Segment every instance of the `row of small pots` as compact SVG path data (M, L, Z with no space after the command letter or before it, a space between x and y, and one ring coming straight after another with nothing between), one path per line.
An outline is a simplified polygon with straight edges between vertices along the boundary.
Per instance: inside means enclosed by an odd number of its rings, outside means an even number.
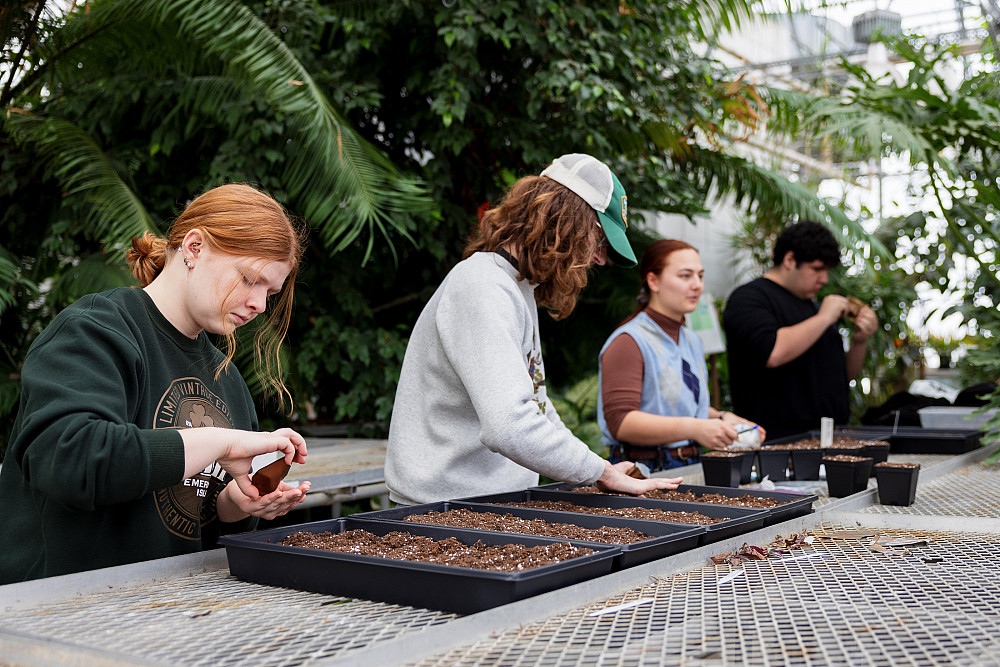
M858 455L872 458L876 464L887 460L889 452L889 442L871 441L857 447L803 448L774 446L728 452L712 452L702 455L703 469L707 458L709 468L718 469L718 473L710 472L706 470L705 474L721 481L730 478L729 467L735 463L728 463L727 459L740 458L740 472L739 483L745 484L751 482L751 472L756 460L759 480L765 477L774 482L789 480L818 480L821 460L826 456L847 455ZM712 484L725 486L726 484Z
M887 463L888 447L886 443L883 458L881 448L877 448L876 456L859 456L843 453L836 453L830 449L798 449L762 448L758 451L732 452L712 452L702 455L701 462L706 484L713 486L737 487L750 481L750 473L756 454L761 479L766 475L773 481L783 481L790 452L795 479L818 480L820 463L825 467L830 497L842 497L865 490L870 476L875 476L878 484L880 503L886 505L911 505L914 501L920 464Z

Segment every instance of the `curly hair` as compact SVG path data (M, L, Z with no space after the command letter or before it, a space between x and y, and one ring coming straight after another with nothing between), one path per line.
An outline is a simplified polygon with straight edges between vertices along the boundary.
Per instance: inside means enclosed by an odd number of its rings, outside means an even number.
M797 267L804 263L820 260L829 268L834 268L840 264L840 250L839 245L832 233L825 227L818 223L810 221L801 221L786 227L779 235L776 240L773 252L773 258L774 266L779 266L787 253L791 251L794 255Z
M601 236L596 212L578 195L549 177L527 176L514 183L497 207L485 211L476 231L466 245L463 259L479 251L492 251L507 244L515 245L520 278L536 286L535 293L536 301L548 310L553 319L559 320L568 316L575 307L579 293L587 285L587 273Z
M305 232L301 225L293 223L283 207L268 194L246 184L228 184L211 189L194 199L175 220L166 239L147 232L133 240L125 255L132 274L143 288L148 285L163 271L169 252L179 250L186 234L195 227L201 231L208 246L220 253L289 263L291 270L273 308L269 307L266 322L256 325L253 344L255 358L261 371L261 383L274 393L282 405L290 395L280 377L280 350L290 323L295 281L303 250ZM216 372L217 379L235 355L236 345L235 330L225 334L226 357Z

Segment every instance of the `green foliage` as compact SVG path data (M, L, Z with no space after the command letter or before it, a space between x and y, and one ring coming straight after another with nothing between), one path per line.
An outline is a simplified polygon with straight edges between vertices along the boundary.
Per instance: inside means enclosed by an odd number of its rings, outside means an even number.
M748 0L722 0L553 3L547 0L446 3L423 0L372 3L206 0L96 0L73 12L63 24L42 25L25 74L12 89L0 132L0 225L10 235L0 238L2 376L14 378L28 343L74 293L48 285L84 285L70 279L74 272L118 265L129 235L145 228L164 231L188 198L221 181L244 181L262 185L310 225L314 233L302 267L285 360L297 410L290 419L261 404L263 420L348 420L384 432L408 332L428 297L457 260L482 204L495 202L514 179L539 170L558 154L583 150L609 162L627 187L632 209L698 215L717 199L734 195L746 208L786 218L822 212L852 246L869 241L863 229L800 186L733 155L732 146L764 116L757 90L695 53L692 42L749 17ZM596 272L571 318L542 324L550 379L566 387L594 373L597 351L609 332L631 310L637 282L634 272L612 267ZM630 232L640 253L649 241L636 214ZM254 373L239 358L251 387ZM121 283L109 273L105 287Z

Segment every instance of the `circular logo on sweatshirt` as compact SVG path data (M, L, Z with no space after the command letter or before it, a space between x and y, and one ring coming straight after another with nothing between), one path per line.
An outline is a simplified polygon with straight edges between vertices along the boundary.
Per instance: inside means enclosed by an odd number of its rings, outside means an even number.
M193 541L201 539L201 526L217 518L216 505L217 496L225 486L226 473L218 463L213 462L198 474L170 487L156 490L153 495L158 513L166 529L179 537ZM228 405L216 395L197 377L175 379L163 394L154 415L154 428L194 428L212 426L223 428L231 428L231 419Z

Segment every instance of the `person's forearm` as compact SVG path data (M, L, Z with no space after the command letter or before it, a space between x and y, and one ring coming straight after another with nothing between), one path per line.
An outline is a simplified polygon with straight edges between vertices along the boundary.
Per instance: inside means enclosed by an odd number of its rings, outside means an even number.
M816 343L826 330L833 322L821 312L794 325L778 329L774 346L766 363L766 368L775 368L791 362L803 354Z
M226 523L230 523L242 520L246 518L250 515L242 511L232 499L230 493L241 493L234 482L230 482L219 495L217 499L217 511L219 520Z
M867 339L861 342L853 341L845 357L848 381L854 379L860 371L863 365L867 350Z
M229 438L233 436L233 430L216 427L200 427L180 430L185 452L185 461L184 478L187 479L196 475L225 454L228 448Z
M691 417L677 417L656 415L637 410L633 410L626 415L618 429L617 440L638 445L655 445L694 438L695 426L698 419Z

